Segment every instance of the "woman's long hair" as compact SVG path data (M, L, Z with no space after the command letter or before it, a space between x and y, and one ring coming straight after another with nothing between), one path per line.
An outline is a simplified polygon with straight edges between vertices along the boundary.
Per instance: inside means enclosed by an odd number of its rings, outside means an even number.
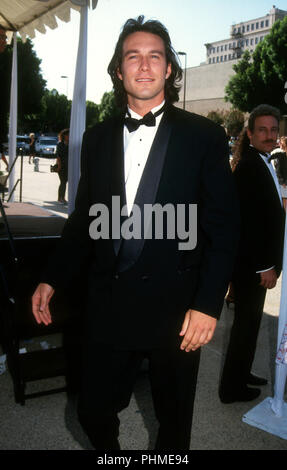
M113 83L115 98L118 105L122 107L126 106L127 102L127 95L122 82L116 73L121 70L123 44L125 40L130 34L141 31L151 33L159 36L164 41L167 64L171 63L171 74L165 84L165 99L167 103L173 103L179 100L179 92L181 87L179 83L182 79L182 70L179 64L177 56L172 46L168 31L159 21L153 20L144 21L144 16L140 16L136 19L131 19L127 20L123 28L116 45L114 54L108 67L108 72L111 77Z
M244 128L240 134L235 146L233 157L231 163L231 167L233 172L234 171L237 165L242 158L246 152L250 145L250 141L247 134L247 128Z

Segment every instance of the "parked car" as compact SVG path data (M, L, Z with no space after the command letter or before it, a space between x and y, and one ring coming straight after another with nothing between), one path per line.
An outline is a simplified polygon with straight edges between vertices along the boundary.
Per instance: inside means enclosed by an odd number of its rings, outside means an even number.
M30 141L30 137L26 135L25 136L17 135L16 146L16 151L17 155L21 154L22 150L23 151L23 155L29 155L29 151L30 149L29 145ZM9 148L9 144L10 143L7 142L3 143L3 147L5 154L8 154Z
M30 137L28 136L23 136L17 135L17 154L20 154L22 150L23 151L23 155L29 155L30 145L29 147L30 141Z
M46 137L42 136L38 138L37 137L35 144L36 155L40 157L51 158L55 158L56 156L57 142L57 138L55 137Z

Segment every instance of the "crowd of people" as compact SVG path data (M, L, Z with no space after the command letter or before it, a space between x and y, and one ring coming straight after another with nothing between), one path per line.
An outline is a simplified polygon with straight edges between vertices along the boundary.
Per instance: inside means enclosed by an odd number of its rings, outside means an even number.
M81 175L74 210L65 224L58 250L51 257L42 274L32 299L33 314L38 324L50 325L53 321L48 305L56 290L69 287L73 279L88 267L86 290L83 294L84 339L82 346L82 364L78 395L78 413L80 422L95 449L102 450L119 450L119 412L128 406L138 372L144 359L149 360L149 374L155 412L159 425L155 450L189 450L195 396L201 349L212 340L229 285L233 287L234 319L220 382L219 397L223 404L256 400L267 380L251 373L267 289L274 289L282 268L286 198L286 137L280 139L280 152L273 152L277 145L281 112L269 105L261 104L250 113L247 126L237 142L230 165L228 142L223 128L202 116L187 112L173 105L178 99L182 72L167 30L159 21L140 18L127 20L122 30L108 68L113 83L116 100L124 113L99 124L85 132L82 145ZM168 225L163 224L161 237L157 238L155 229L150 237L127 237L122 225L134 227L136 206L142 214L145 205L184 207L189 224L192 217L192 207L197 206L197 244L191 249L180 249L179 237L171 237ZM109 221L124 223L106 237L92 237L90 227L90 208L99 203L107 210ZM58 200L64 204L67 179L69 130L65 129L60 134L57 149L57 160L60 182ZM287 366L284 345L278 364L283 385L271 404L273 412L281 416ZM118 198L120 214L115 213L114 198Z

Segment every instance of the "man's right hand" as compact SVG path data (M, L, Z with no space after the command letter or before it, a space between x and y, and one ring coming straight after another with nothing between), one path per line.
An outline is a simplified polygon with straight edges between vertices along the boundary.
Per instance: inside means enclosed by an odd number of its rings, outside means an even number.
M271 289L275 287L277 282L277 274L275 270L273 268L269 270L264 272L261 272L260 275L261 280L260 285L264 287L266 289Z
M48 326L52 321L51 314L49 308L49 303L54 293L53 287L45 283L39 284L32 297L32 308L33 314L38 324L43 323Z

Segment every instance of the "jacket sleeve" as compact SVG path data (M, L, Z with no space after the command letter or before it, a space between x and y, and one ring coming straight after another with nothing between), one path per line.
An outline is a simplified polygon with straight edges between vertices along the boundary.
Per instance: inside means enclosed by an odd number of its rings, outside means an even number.
M89 235L89 204L88 163L87 140L86 133L83 138L81 157L81 176L79 182L75 203L75 209L67 220L64 226L60 241L56 250L51 256L48 263L43 269L40 281L47 283L55 288L60 287L68 287L69 283L79 274L90 254L92 241Z
M223 305L224 299L232 274L233 267L239 236L239 206L229 161L229 152L227 140L224 130L218 127L214 133L214 138L211 140L204 159L201 178L201 201L199 205L199 230L203 234L205 241L197 291L192 303L192 308L214 317L219 318Z

